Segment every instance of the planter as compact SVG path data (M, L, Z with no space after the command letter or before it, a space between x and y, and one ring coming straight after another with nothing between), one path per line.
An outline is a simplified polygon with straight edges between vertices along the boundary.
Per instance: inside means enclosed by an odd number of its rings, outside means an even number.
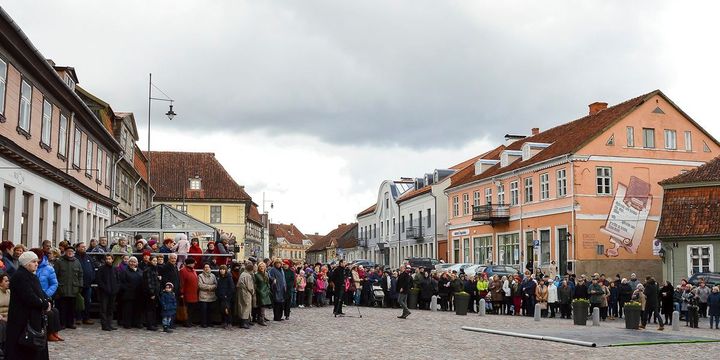
M638 329L640 324L641 316L641 309L638 307L629 307L625 306L623 310L625 317L625 329Z
M470 296L467 294L455 294L454 299L454 303L455 311L456 315L467 315L468 307L470 299Z
M415 288L411 288L409 292L407 301L407 305L409 309L417 309L418 299L420 291L420 289Z
M589 307L589 303L583 302L573 302L572 305L572 311L573 321L574 325L586 325Z

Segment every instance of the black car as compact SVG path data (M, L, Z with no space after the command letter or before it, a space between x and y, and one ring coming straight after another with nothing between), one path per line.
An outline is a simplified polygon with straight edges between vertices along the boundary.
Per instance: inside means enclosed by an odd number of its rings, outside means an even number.
M435 268L435 264L438 264L437 260L429 258L415 257L413 258L406 258L405 261L410 265L413 270L417 268L422 267L425 269L431 270Z
M689 278L688 282L694 286L698 285L700 279L704 279L707 286L720 285L720 272L709 272L707 273L695 273Z

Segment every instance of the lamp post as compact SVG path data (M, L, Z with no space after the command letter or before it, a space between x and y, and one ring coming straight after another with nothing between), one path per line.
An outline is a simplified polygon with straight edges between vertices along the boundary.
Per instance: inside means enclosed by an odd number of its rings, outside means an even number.
M147 160L147 205L149 208L152 203L150 188L151 160L151 147L150 149L151 141L151 105L153 100L160 101L169 102L169 110L165 114L170 121L177 115L173 110L173 100L166 94L161 90L153 85L152 80L152 75L150 72L149 77L148 107L148 140L147 149L148 153ZM165 95L165 98L159 98L153 97L152 90L154 86L161 94Z

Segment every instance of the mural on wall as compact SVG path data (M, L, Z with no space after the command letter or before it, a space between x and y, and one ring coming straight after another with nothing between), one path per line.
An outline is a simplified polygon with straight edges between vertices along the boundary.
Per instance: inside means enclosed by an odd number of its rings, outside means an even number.
M650 191L650 184L635 176L631 176L628 186L618 183L612 206L605 225L600 228L601 232L610 236L609 241L611 247L606 248L605 255L608 257L617 257L620 253L621 248L631 254L636 254L641 243L650 209L652 205L652 199Z

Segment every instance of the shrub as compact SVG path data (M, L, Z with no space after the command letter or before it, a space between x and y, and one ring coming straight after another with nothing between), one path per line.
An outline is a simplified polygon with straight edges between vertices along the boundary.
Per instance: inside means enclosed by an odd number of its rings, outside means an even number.
M572 303L574 304L579 303L577 304L582 304L582 303L590 305L589 304L589 300L584 298L575 298L577 299L573 299Z
M641 307L641 303L636 301L632 301L624 304L624 308L635 308L640 309Z

